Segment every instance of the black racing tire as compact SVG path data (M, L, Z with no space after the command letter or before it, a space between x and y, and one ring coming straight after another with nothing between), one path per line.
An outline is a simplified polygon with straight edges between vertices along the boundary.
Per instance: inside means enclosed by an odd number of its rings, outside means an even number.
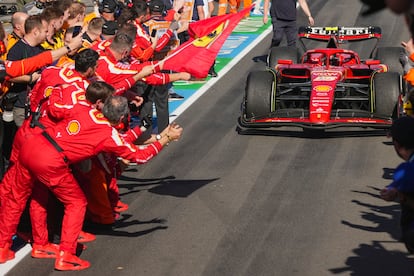
M388 71L391 72L396 72L400 74L404 74L403 67L400 61L400 57L403 52L404 54L404 49L401 47L378 47L375 52L374 58L378 60L380 60L381 64L384 64L388 66Z
M298 49L296 47L288 46L284 46L280 47L274 47L270 49L268 56L267 62L267 66L273 69L274 69L280 59L288 60L292 60L294 62L292 63L297 63L299 55Z
M402 92L402 84L401 75L396 72L386 72L384 73L376 73L373 77L371 91L372 91L371 98L372 105L370 106L374 108L373 112L376 114L388 116L391 118L395 117L396 115L395 109L397 108L398 100Z
M272 95L274 83L274 73L271 71L254 71L250 72L247 78L245 89L244 108L244 115L246 119L256 118L265 116L271 112L271 106L273 95Z

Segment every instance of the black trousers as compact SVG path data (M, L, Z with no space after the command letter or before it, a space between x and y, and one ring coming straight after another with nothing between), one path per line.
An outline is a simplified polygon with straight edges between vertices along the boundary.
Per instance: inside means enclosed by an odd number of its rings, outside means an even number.
M164 85L160 85L147 87L145 89L146 92L144 96L144 103L141 109L140 116L142 118L148 115L152 117L153 111L153 105L155 105L156 115L157 119L158 133L165 129L169 124L169 109L168 98L169 100L168 93L168 84Z
M275 47L279 46L282 40L284 35L286 35L287 43L288 46L296 46L297 34L297 30L296 21L290 21L280 20L276 18L272 17L273 36L272 38L271 47Z

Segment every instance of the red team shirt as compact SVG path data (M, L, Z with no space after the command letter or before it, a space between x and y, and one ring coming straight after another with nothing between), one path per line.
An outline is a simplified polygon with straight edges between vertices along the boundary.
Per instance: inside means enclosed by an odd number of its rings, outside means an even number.
M144 66L153 65L155 64L151 62L140 63L137 59L127 63L117 61L108 48L112 42L108 41L102 41L94 46L93 49L97 51L100 55L97 68L96 73L102 80L112 85L116 90L115 94L121 95L135 84L133 76L140 72ZM162 85L170 82L169 74L164 73L154 73L141 80L150 85Z
M128 160L136 162L140 164L145 163L154 156L162 149L162 145L158 141L147 146L138 148L137 146L128 143L122 138L117 130L113 128L101 112L91 107L89 103L81 101L71 107L56 102L49 107L49 114L56 118L62 118L62 120L53 127L46 130L49 134L64 151L64 153L70 163L75 163L91 157L101 152L109 152ZM55 101L52 96L51 101Z

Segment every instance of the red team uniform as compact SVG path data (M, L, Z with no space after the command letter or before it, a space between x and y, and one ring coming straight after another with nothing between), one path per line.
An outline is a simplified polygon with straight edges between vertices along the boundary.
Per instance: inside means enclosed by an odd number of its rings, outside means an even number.
M18 222L27 200L30 194L34 176L48 187L65 206L65 215L63 221L60 249L75 254L77 239L81 229L86 207L86 198L72 174L69 165L86 159L96 155L100 152L109 152L128 160L131 160L140 164L145 163L154 156L162 149L162 145L158 142L151 144L144 148L139 148L124 141L119 134L117 130L112 127L100 111L92 108L88 102L80 102L73 106L54 104L50 106L50 114L54 117L63 119L54 127L45 130L56 142L61 148L61 152L42 134L31 135L22 148L19 161L14 164L17 168L17 173L12 185L5 185L8 189L0 189L3 201L0 210L0 248L10 244L12 235L16 232Z
M141 63L137 61L133 61L129 63L125 63L117 61L109 49L110 41L104 41L97 44L95 49L100 55L97 68L96 73L102 80L112 85L116 90L115 94L121 95L135 84L133 76L140 72L144 66L153 65L155 64L151 62ZM169 75L164 73L154 73L142 79L146 83L152 85L162 85L170 82Z
M42 75L30 93L31 110L35 111L41 100L42 100L49 96L54 86L55 87L64 84L76 83L83 91L83 95L89 83L89 81L78 72L68 67L63 68L55 67L49 67L42 71ZM28 131L39 131L39 129L30 128L30 120L25 120L22 126L18 130L14 139L10 162L14 163L17 159L21 146L24 142L25 133ZM43 113L42 123L46 127L50 125L50 123L42 110L39 112ZM76 99L74 98L69 98L67 104L74 104Z
M155 49L152 48L152 44L150 35L146 31L138 20L134 20L134 24L137 28L137 32L132 52L131 50L131 55L135 58L141 61L146 61L150 60L153 56L154 52L158 52L164 48L169 42L173 34L172 30L168 30L158 39L157 44Z

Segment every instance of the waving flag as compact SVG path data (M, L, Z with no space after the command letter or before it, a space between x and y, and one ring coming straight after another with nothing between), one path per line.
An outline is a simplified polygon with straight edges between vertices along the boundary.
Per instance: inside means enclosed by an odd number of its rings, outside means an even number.
M235 14L230 14L208 18L208 19L198 21L190 24L188 31L191 38L180 46L168 56L164 60L164 69L179 72L187 72L196 78L203 78L207 77L209 69L213 64L222 46L228 37L240 21L250 11L253 5Z

